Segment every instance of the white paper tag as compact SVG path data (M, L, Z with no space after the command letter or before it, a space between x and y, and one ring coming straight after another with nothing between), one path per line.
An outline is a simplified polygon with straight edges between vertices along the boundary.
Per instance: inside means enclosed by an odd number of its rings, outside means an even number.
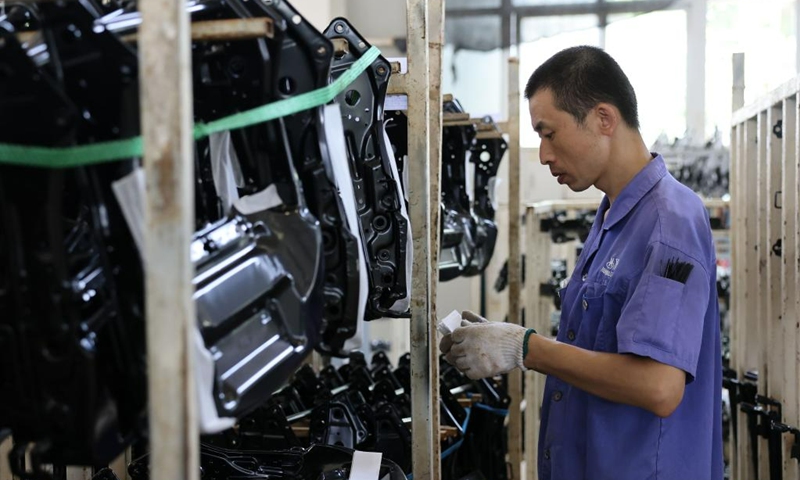
M249 215L267 210L283 204L282 200L278 192L275 184L271 184L266 189L254 194L242 197L233 203L233 207L240 213L244 215Z
M413 243L411 223L404 200L404 194L400 176L397 165L391 146L391 142L384 128L383 134L385 149L383 153L389 161L393 177L400 201L400 213L402 217L406 222L407 227L406 236L406 262L405 266L406 270L406 297L396 301L390 310L401 315L409 310L411 302L413 257ZM410 167L407 162L406 168Z
M454 310L451 312L437 323L437 329L442 335L446 335L452 333L456 328L460 327L462 319L461 315L458 311Z
M128 226L136 246L141 255L143 255L144 249L144 225L145 221L144 217L145 201L145 178L144 169L140 167L124 177L112 183L112 189Z
M407 95L401 94L396 95L387 95L384 104L384 111L408 111L408 99Z
M356 207L356 201L345 143L340 108L338 104L332 104L324 107L324 124L329 153L335 181L345 210L346 220L350 231L356 239L358 247L359 259L359 292L358 323L356 337L363 328L368 291L368 282L366 264L358 215Z
M379 480L381 462L382 458L382 453L376 452L354 451L349 480Z
M213 180L218 195L222 203L224 214L228 214L231 208L239 198L238 188L245 185L240 164L230 137L230 131L212 133L209 137L209 146Z
M220 417L218 413L214 399L214 363L212 353L206 349L202 336L196 327L193 334L194 341L195 360L194 364L196 393L198 404L198 425L200 433L205 434L218 433L233 427L236 422L236 418Z

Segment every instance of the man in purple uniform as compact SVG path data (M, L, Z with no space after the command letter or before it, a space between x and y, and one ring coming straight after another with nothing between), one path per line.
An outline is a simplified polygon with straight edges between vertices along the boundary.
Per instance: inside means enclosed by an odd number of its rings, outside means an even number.
M547 374L539 441L539 479L690 480L723 479L721 420L721 365L718 308L715 284L715 253L707 213L699 197L668 174L662 156L650 153L640 135L635 93L625 74L609 55L594 47L574 47L556 54L534 72L525 88L533 128L541 137L540 160L560 182L576 192L593 185L606 194L568 285L561 291L562 315L556 341L516 325L489 322L467 311L460 327L442 340L441 348L449 361L472 378L493 376L518 367Z

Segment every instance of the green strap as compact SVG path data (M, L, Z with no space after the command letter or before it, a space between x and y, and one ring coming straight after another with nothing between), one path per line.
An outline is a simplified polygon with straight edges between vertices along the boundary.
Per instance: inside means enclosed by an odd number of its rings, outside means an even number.
M207 123L196 124L193 133L195 139L201 139L213 133L245 127L265 122L313 108L329 103L369 67L380 54L379 50L373 46L335 81L319 89L242 112ZM56 168L64 168L84 166L143 156L143 144L141 135L133 138L85 145L59 148L41 147L0 143L0 164L7 164L33 167Z

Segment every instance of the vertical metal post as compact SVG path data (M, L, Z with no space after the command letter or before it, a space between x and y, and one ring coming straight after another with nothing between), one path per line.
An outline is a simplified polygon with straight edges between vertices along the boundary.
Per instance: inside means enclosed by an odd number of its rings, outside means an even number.
M439 406L433 402L438 396L438 379L433 377L430 347L435 348L436 337L435 324L431 317L432 252L430 226L431 187L430 182L430 133L429 126L430 90L427 0L407 0L407 41L408 69L406 85L408 100L409 207L412 226L414 249L411 306L411 336L412 454L413 473L415 480L433 480L440 461L431 455L439 441L438 425L432 425L433 409Z
M552 244L549 234L541 230L541 215L535 206L528 206L526 214L526 291L525 296L526 318L526 327L535 329L539 335L551 337L551 327L552 299L541 294L539 285L548 281L551 274L551 248ZM537 471L538 461L538 433L540 425L540 410L546 376L529 370L525 375L525 446L526 480L535 480L539 477Z
M694 0L688 3L687 12L687 30L688 38L686 54L687 70L687 90L686 94L687 130L691 138L702 141L705 137L705 69L707 0Z
M783 172L781 184L778 188L782 191L782 207L776 220L780 223L780 236L782 244L782 255L780 261L781 292L780 310L779 314L782 320L782 327L779 334L778 342L782 343L784 354L781 364L783 376L779 381L782 385L783 391L780 399L783 405L784 422L796 426L800 420L798 413L798 369L796 353L800 347L797 342L796 273L797 246L795 242L797 229L796 206L798 201L796 184L797 180L796 154L797 142L797 119L798 113L797 94L784 100L782 106L783 128L779 167ZM784 453L785 478L800 478L800 470L797 463ZM791 445L785 445L785 452L790 452ZM789 436L784 437L785 442L790 442Z
M432 480L439 480L441 476L441 444L439 440L440 411L439 404L439 350L436 333L431 328L438 317L436 307L438 276L439 232L441 188L440 184L442 147L442 49L444 40L445 0L428 0L429 39L428 43L429 61L429 109L430 155L429 160L430 194L429 212L430 220L430 263L431 267L430 300L429 352L430 360L431 395L431 426L434 430L433 434L434 438L431 454L433 458Z
M757 204L755 197L757 182L757 118L751 118L740 124L743 131L739 147L737 191L740 216L738 230L741 234L738 250L739 256L735 261L741 262L738 291L739 299L736 304L741 308L736 318L739 324L739 339L737 343L738 371L742 374L748 370L757 369L760 364L759 351L760 345L757 324L753 320L757 318L758 280L756 242L758 234L757 217ZM738 471L737 479L744 480L755 478L755 474L750 457L750 442L746 416L740 412L736 412L739 416L738 455Z
M520 237L521 205L520 182L521 172L519 139L520 121L519 60L513 57L508 59L508 119L507 124L509 139L508 158L509 204L509 245L508 278L509 301L508 322L521 326L521 256ZM522 427L521 416L522 386L522 371L513 370L508 377L511 402L509 410L508 439L509 460L511 465L511 480L521 479L522 453Z
M744 187L744 168L746 152L746 122L736 124L731 131L731 179L730 183L732 200L731 205L731 257L732 261L731 282L731 296L730 315L732 348L731 357L731 364L740 377L744 372L746 361L745 357L746 333L745 325L746 321L744 295L746 290L745 257L747 253L745 223L747 191ZM744 106L744 53L733 53L732 58L732 111L737 111ZM743 479L746 471L746 457L742 454L747 452L742 445L748 440L741 435L747 435L739 412L734 411L730 413L739 417L737 437L739 439L734 451L730 454L731 463L730 467L736 478Z
M744 53L734 53L732 56L732 71L733 75L732 88L732 107L733 111L738 110L744 106L744 91L745 87L744 72L744 61L745 63Z
M787 349L786 364L791 363L796 370L786 387L793 396L787 409L788 421L800 426L800 364L800 321L796 321L800 315L800 110L800 80L798 80L798 92L791 101L787 102L786 109L792 111L784 117L795 123L791 128L792 140L785 143L787 172L785 194L786 206L783 212L788 221L785 225L789 252L786 257L789 271L794 280L787 280L786 287L789 292L789 308L793 308L793 315L787 317L794 321L787 324L787 337L794 336L794 348ZM800 465L795 464L787 478L800 478ZM787 369L786 375L790 375L791 369ZM789 189L792 193L786 193Z
M783 371L783 320L781 316L781 257L773 248L781 239L781 211L775 206L780 204L782 176L782 145L785 134L781 133L780 138L774 129L778 124L783 125L783 102L781 101L766 112L767 128L765 141L766 155L763 162L765 194L763 199L765 214L764 218L766 242L766 262L764 275L766 294L765 300L766 304L764 321L766 335L764 348L767 353L768 368L764 373L766 377L766 389L767 395L780 401L784 397ZM784 456L783 463L787 464L789 459Z
M755 251L757 256L754 269L756 277L757 289L757 310L755 315L749 319L751 324L758 328L756 336L757 342L754 346L758 353L759 393L768 391L769 372L768 332L769 324L767 316L767 307L769 296L766 267L769 260L770 245L768 236L767 211L768 200L767 183L767 146L769 142L770 129L767 117L767 110L762 110L758 115L758 121L756 168L756 179L754 187L754 199L757 206ZM769 465L765 441L759 440L759 478L767 478L769 474Z
M151 476L154 480L199 479L199 445L191 342L195 321L192 281L193 269L190 259L190 243L193 230L193 169L192 104L189 21L184 3L171 0L142 0L138 3L143 20L139 32L141 108L141 130L143 135L147 193L145 211L146 226L145 248L147 339Z
M786 286L789 290L790 307L794 309L794 315L787 317L795 321L787 325L787 336L794 336L794 349L786 350L793 353L786 356L786 363L792 363L796 371L787 387L794 397L791 401L787 413L789 421L796 425L800 426L800 322L798 318L800 314L800 109L800 79L798 79L798 92L795 96L793 101L787 102L787 111L790 107L792 111L786 118L794 118L794 124L792 128L793 142L786 142L787 159L783 164L787 165L789 178L784 180L788 186L784 191L793 190L786 198L789 203L785 203L784 215L790 217L785 225L791 254L787 254L788 268L793 276L793 281L789 280ZM792 469L795 478L800 478L800 465L796 464Z

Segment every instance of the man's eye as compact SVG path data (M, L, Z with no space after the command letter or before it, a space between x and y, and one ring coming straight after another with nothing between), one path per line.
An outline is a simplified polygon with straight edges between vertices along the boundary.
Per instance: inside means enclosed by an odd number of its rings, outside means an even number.
M549 140L552 140L554 136L554 132L552 133L550 133L546 135L543 136Z

